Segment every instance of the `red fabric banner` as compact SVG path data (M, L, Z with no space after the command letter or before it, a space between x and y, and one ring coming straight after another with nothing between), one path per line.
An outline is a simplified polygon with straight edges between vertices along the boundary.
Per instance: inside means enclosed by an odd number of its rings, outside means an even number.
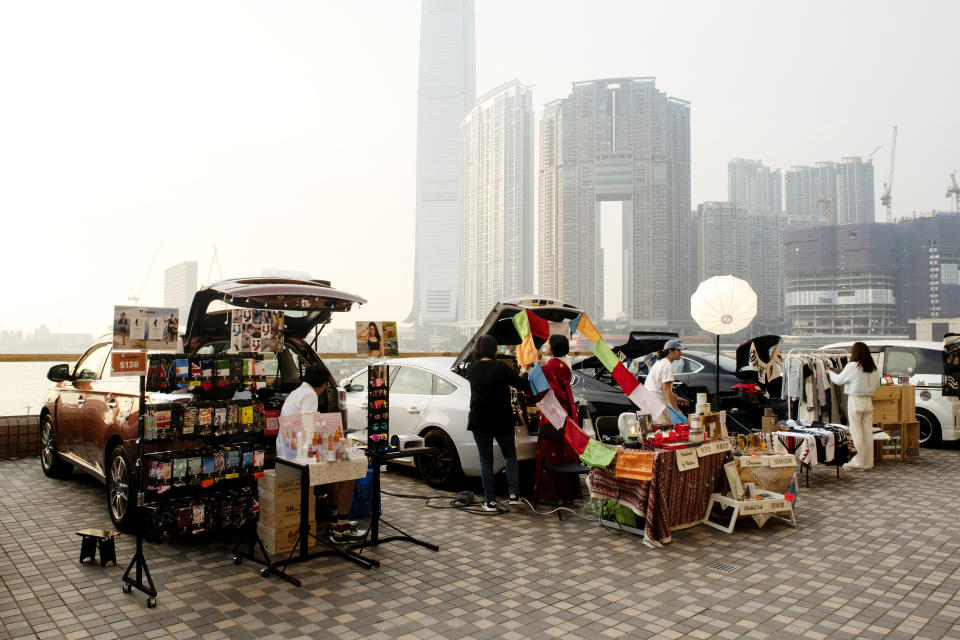
M590 440L589 436L572 420L568 417L564 427L564 436L567 442L577 455L581 455L585 451Z
M533 336L546 340L550 338L550 333L549 322L539 316L531 310L526 309L530 330Z
M626 395L629 396L636 388L639 384L638 380L628 371L622 362L616 365L612 372L612 375L614 379Z

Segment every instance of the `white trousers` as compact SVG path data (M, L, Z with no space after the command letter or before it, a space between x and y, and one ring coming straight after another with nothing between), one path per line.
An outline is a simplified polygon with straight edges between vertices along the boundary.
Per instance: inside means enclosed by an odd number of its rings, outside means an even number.
M850 395L847 402L847 415L851 434L857 454L848 464L852 467L859 467L865 469L873 468L873 457L874 448L872 422L873 414L873 401L871 396L856 396Z

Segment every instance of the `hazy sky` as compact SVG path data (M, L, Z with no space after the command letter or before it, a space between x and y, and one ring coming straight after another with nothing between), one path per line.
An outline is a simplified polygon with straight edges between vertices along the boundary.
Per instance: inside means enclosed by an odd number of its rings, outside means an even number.
M10 2L0 3L0 206L4 226L1 329L31 329L43 323L66 330L95 332L108 325L114 304L125 304L129 288L140 289L157 245L164 243L140 302L161 304L163 267L194 258L205 281L215 243L226 276L255 275L265 268L304 270L369 299L369 305L342 319L404 319L412 293L417 71L420 3L414 0L370 2ZM733 157L757 158L776 168L869 153L883 143L875 157L877 192L887 176L892 126L899 124L894 200L895 215L949 208L945 194L950 172L960 167L960 76L955 33L960 20L956 2L701 2L476 0L478 95L513 77L533 86L536 106L569 94L571 81L605 77L653 75L666 93L691 101L693 202L726 199L726 161Z

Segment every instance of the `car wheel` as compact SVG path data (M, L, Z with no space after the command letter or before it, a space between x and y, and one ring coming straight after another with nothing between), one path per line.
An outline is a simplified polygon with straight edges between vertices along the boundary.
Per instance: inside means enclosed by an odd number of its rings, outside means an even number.
M49 477L60 478L65 478L72 472L72 465L60 459L57 445L55 428L51 417L48 415L43 418L40 425L41 433L41 462L43 473Z
M128 462L122 445L118 445L112 451L109 458L107 477L107 504L109 513L114 524L119 528L125 528L132 520L135 503L134 476Z
M417 456L417 467L423 479L433 488L444 488L450 486L463 476L458 454L453 442L445 432L439 429L430 429L424 435L425 446L436 449L436 453Z
M922 409L916 410L916 418L919 423L920 439L921 446L932 446L940 443L942 434L939 422L932 414Z

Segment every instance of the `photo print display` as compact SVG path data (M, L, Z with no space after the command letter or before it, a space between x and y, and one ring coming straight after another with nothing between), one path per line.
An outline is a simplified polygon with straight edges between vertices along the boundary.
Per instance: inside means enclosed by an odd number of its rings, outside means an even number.
M356 321L357 343L357 353L359 357L393 357L399 354L398 344L397 325L396 321Z
M277 352L283 350L283 337L284 315L282 311L246 309L231 309L230 339L232 349L239 352Z
M176 352L179 326L178 308L123 306L118 305L114 307L113 328L113 348L117 351L147 350L157 352Z

